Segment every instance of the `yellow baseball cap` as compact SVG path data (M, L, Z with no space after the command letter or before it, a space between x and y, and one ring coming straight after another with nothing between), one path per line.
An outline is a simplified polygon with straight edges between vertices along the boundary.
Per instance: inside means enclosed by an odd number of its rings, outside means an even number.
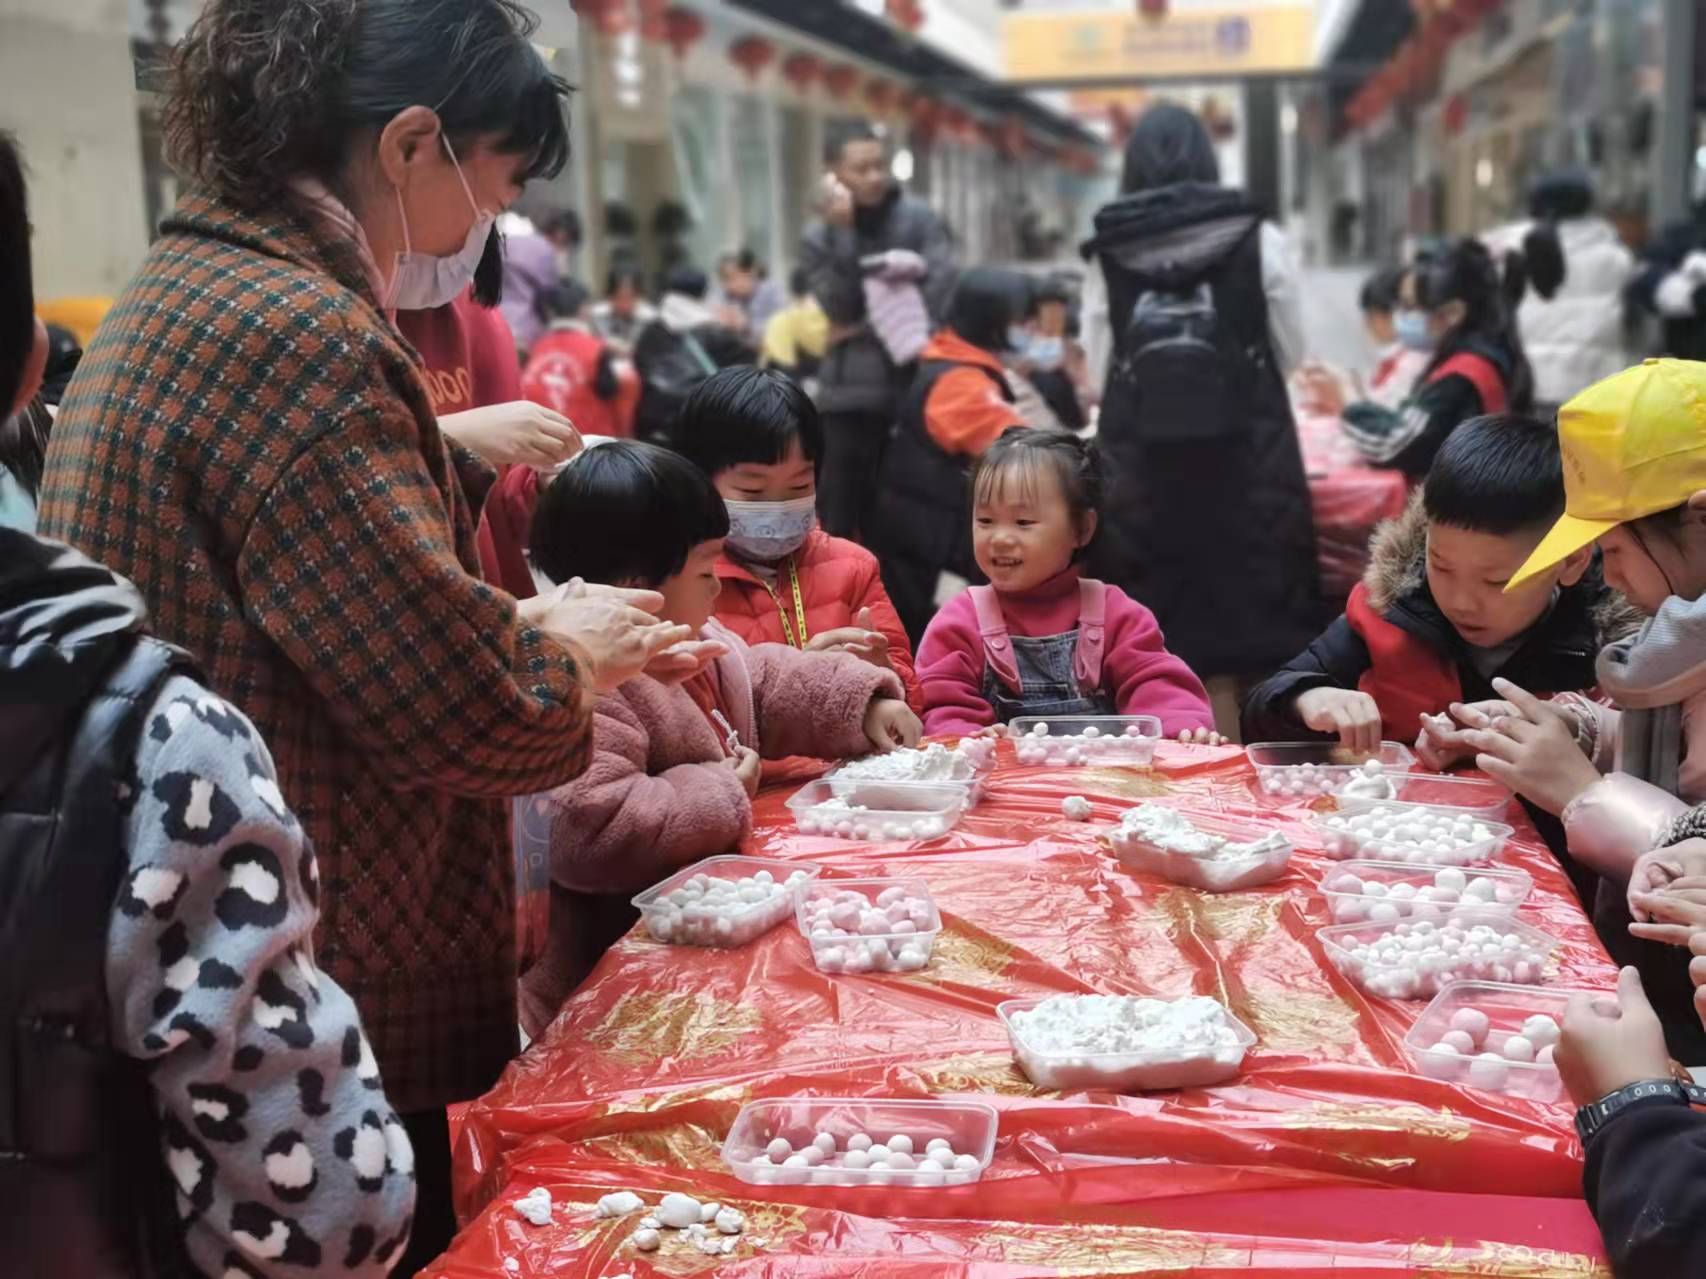
M1650 359L1591 386L1559 409L1558 422L1566 495L1566 510L1505 589L1513 589L1599 538L1617 525L1680 506L1695 492L1706 489L1706 363L1673 359Z

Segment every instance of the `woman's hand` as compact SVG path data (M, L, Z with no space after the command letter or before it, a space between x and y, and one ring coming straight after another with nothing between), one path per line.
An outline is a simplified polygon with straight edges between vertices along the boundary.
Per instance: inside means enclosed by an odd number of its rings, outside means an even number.
M761 778L762 762L757 752L747 747L737 745L734 755L724 760L723 764L732 770L743 785L749 798L755 797L758 791Z
M1677 885L1681 881L1692 879L1706 880L1706 839L1689 839L1668 847L1650 851L1637 860L1631 872L1628 888L1628 895L1631 912L1637 921L1644 921L1648 916L1636 905L1636 898L1641 895L1660 892Z
M864 722L864 730L876 753L889 753L899 747L916 747L922 738L922 723L902 700L880 697L872 700L867 710Z
M1516 714L1489 719L1489 728L1473 729L1462 736L1477 752L1476 765L1498 781L1554 815L1560 815L1573 800L1601 779L1597 770L1576 742L1576 721L1508 681L1495 678L1494 687L1511 705Z
M1382 726L1380 709L1374 698L1365 692L1329 687L1317 687L1300 694L1294 704L1295 712L1307 727L1315 732L1337 733L1343 747L1361 754L1374 756L1380 749Z
M1346 400L1343 383L1328 369L1317 363L1301 367L1295 376L1303 408L1308 412L1327 417L1338 417L1342 415Z
M441 416L438 423L442 432L493 466L526 465L541 469L551 469L579 454L584 446L580 435L568 418L528 401L517 401Z
M608 692L638 675L668 648L694 640L690 627L659 621L655 615L664 605L663 597L655 592L590 585L576 579L548 593L519 603L518 610L523 620L555 638L576 647L585 658L589 685L597 692Z
M1193 730L1189 729L1181 730L1177 739L1181 744L1194 745L1220 746L1226 744L1227 739L1217 731L1200 727Z
M1687 946L1695 933L1706 930L1706 879L1683 878L1675 881L1662 891L1637 893L1632 888L1628 897L1632 911L1638 911L1637 920L1629 925L1629 933L1636 938L1677 946Z
M1616 996L1575 996L1570 1002L1554 1057L1568 1093L1578 1106L1587 1105L1633 1083L1670 1078L1669 1057L1661 1024L1644 993L1638 973L1633 967L1624 967L1619 974Z

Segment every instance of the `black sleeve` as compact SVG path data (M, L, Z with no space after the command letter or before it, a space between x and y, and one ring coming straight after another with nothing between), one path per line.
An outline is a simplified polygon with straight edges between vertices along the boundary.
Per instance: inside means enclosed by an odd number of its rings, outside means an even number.
M857 244L851 233L842 228L820 224L811 228L802 239L798 265L806 275L810 291L833 323L841 325L858 323L866 317L861 269L858 262Z
M1468 378L1453 374L1428 383L1401 407L1393 411L1367 402L1350 405L1343 415L1347 434L1372 464L1401 470L1413 479L1425 475L1442 443L1461 423L1484 412L1478 390Z
M1325 737L1306 728L1295 712L1295 702L1302 693L1318 687L1354 689L1371 662L1365 643L1342 615L1285 667L1251 691L1240 718L1244 742L1303 740Z
M1701 246L1700 234L1691 222L1679 222L1664 227L1642 253L1637 271L1626 287L1626 298L1633 304L1650 311L1655 309L1654 294L1658 286L1667 276L1678 268L1689 253Z
M1706 1276L1706 1115L1681 1106L1652 1105L1615 1118L1590 1141L1586 1153L1583 1190L1601 1231L1613 1271L1621 1279L1680 1279Z

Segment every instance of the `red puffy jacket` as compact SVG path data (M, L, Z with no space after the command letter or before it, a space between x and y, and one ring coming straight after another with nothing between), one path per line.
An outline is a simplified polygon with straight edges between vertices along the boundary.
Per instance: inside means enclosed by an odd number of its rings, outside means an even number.
M888 637L890 664L905 686L909 706L921 712L922 698L915 671L913 654L904 629L882 583L876 557L857 544L815 529L793 559L801 598L794 599L792 576L784 564L774 589L726 555L719 559L716 570L722 586L715 610L716 619L750 645L765 643L788 643L796 647L825 632L854 626L860 610L869 607L873 615L874 629ZM798 638L798 612L804 613L806 640Z

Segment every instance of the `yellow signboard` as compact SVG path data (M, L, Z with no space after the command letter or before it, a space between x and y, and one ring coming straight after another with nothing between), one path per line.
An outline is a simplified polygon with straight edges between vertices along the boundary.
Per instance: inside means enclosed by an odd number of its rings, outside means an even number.
M1241 8L1174 7L1164 18L1151 19L1138 15L1135 4L1118 12L1012 14L1003 19L1008 79L1020 82L1070 83L1075 81L1121 79L1188 79L1296 72L1313 67L1314 14L1312 5L1252 6Z

